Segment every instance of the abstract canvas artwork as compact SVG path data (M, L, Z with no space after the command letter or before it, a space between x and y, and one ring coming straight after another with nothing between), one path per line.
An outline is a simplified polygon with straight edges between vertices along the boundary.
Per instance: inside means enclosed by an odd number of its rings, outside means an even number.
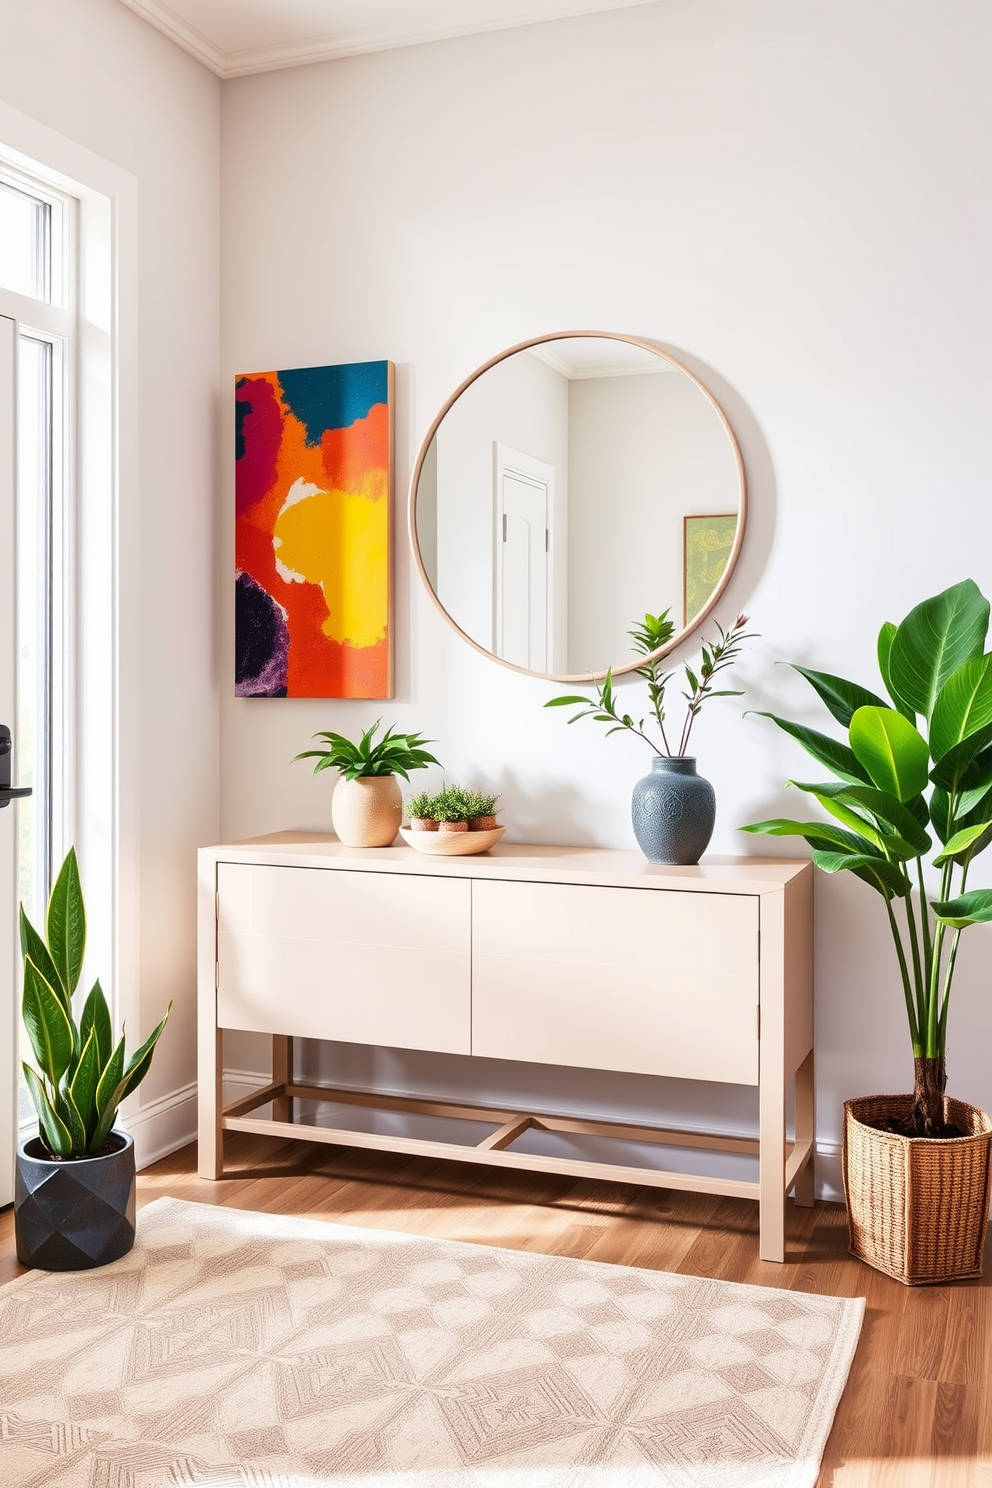
M392 695L390 545L393 367L387 361L244 374L236 379L236 696L388 699Z
M708 603L722 578L737 534L737 515L732 513L715 515L685 515L684 520L684 624L688 624Z

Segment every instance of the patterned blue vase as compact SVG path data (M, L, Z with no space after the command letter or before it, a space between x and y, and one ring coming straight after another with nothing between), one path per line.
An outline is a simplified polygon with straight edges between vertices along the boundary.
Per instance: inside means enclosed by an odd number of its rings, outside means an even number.
M650 862L671 865L695 865L709 843L715 823L716 801L713 786L696 772L696 759L692 757L656 757L652 762L651 772L634 785L632 799L632 824L638 844Z

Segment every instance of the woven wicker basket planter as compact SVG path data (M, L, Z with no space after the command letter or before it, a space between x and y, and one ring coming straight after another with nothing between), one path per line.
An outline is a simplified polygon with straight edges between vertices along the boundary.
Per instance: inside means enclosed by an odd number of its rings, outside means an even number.
M870 1122L907 1116L912 1105L912 1095L862 1097L845 1103L843 1164L851 1252L873 1267L907 1285L931 1284L980 1276L988 1221L992 1170L992 1120L983 1110L945 1096L945 1117L970 1135L945 1139L908 1137L876 1129Z

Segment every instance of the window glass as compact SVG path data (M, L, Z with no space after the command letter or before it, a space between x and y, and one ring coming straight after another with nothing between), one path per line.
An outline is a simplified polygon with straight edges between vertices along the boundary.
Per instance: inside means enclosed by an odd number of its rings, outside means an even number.
M49 340L23 333L19 338L18 403L17 560L17 734L21 782L34 788L33 810L19 813L18 872L20 898L37 922L46 902L52 867L52 764L53 525L55 504L54 368L57 348Z
M51 300L51 207L49 203L0 180L0 286L19 294L46 301Z

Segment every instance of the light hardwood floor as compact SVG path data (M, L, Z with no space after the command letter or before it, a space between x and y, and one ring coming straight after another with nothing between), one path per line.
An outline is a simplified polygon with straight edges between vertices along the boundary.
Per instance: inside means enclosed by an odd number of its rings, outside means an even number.
M811 1211L789 1207L787 1263L780 1265L757 1260L757 1205L746 1201L520 1173L231 1134L226 1149L232 1170L217 1184L196 1178L195 1147L186 1148L139 1174L139 1204L163 1195L256 1210L289 1213L467 1241L842 1296L865 1295L868 1306L859 1348L826 1451L817 1488L992 1488L992 1259L988 1254L984 1280L945 1287L908 1289L862 1265L847 1253L845 1213L840 1206L819 1204ZM22 1272L14 1254L12 1212L0 1212L0 1283Z

